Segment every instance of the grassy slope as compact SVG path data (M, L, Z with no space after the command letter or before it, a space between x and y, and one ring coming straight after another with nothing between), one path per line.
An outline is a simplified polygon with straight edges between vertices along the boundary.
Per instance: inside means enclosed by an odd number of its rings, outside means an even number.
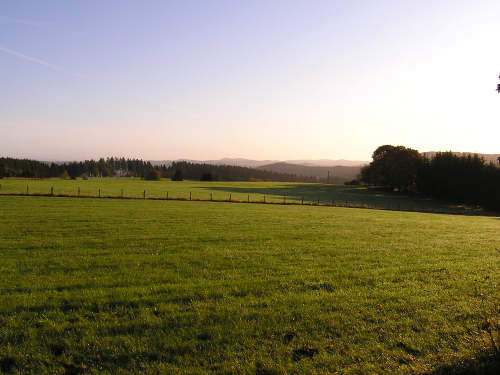
M205 373L340 373L379 372L406 373L428 371L461 358L472 358L488 344L486 335L478 327L486 316L499 319L500 219L492 217L471 217L320 207L245 205L206 202L140 201L29 197L0 197L0 275L0 366L16 374L109 373Z
M120 196L122 189L125 196L141 198L145 189L147 197L166 197L166 192L169 192L169 197L182 198L188 198L191 191L193 199L210 199L211 192L214 200L228 200L231 193L231 199L243 201L263 201L264 195L267 202L283 202L286 194L286 201L298 203L303 197L306 202L320 202L330 204L333 200L336 205L367 205L371 207L401 210L440 212L462 212L471 210L459 206L420 197L409 197L399 194L352 186L300 183L264 182L212 182L190 181L174 182L169 180L155 181L147 181L130 178L92 178L88 180L64 180L56 178L41 180L7 179L0 180L1 187L0 193L25 193L28 185L30 193L49 193L54 186L54 194L66 194L77 195L78 187L82 195L97 196L100 188L102 196Z

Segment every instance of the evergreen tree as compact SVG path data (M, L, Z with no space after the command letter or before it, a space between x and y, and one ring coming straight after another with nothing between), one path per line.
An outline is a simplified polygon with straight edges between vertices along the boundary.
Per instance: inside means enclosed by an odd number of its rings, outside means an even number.
M183 174L181 169L177 169L174 174L172 178L172 181L183 181Z

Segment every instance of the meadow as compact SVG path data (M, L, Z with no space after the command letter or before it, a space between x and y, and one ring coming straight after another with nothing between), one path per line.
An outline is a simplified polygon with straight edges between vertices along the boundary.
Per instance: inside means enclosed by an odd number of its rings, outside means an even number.
M16 374L369 374L374 373L435 374L482 369L493 373L499 369L489 356L493 351L490 335L484 328L485 320L500 321L500 217L491 216L466 216L319 206L244 204L191 201L92 199L0 195L0 372ZM213 183L131 181L126 190L138 195L145 189L159 195L167 188L178 195L190 190L205 194L219 186L221 195L239 189L295 189L296 184ZM75 186L73 181L37 181L40 192L53 184L58 190ZM18 189L23 182L3 179L2 192ZM80 182L89 193L101 184L91 180ZM108 194L116 194L121 188L110 178Z
M279 203L296 204L315 204L411 211L469 214L485 214L480 207L469 207L435 200L417 195L404 195L378 189L368 188L364 186L351 186L311 183L264 182L186 181L173 181L166 179L159 181L147 181L136 178L120 178L95 178L71 180L66 180L58 178L42 179L30 179L8 178L0 180L0 194L46 194L79 196L106 197L154 198L165 199L181 199L226 201Z

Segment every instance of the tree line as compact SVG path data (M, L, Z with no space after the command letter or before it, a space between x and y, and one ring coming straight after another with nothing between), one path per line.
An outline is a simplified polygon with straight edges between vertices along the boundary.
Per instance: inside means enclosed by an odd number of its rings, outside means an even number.
M440 152L429 159L415 150L401 146L384 145L377 148L372 155L373 162L361 169L361 180L365 183L385 187L399 191L421 193L435 198L452 202L479 205L489 209L500 210L500 157L497 164L492 162L488 163L477 154L457 155L451 152Z
M119 176L144 177L153 167L151 163L136 159L115 158L111 157L106 159L102 158L98 160L88 160L77 162L65 162L61 163L49 162L45 162L28 159L5 158L3 156L0 160L0 177L50 178L51 177L67 177L71 178L82 177L105 177L118 175Z
M254 180L296 182L316 182L316 178L291 174L268 171L252 168L224 165L214 165L186 162L174 162L170 164L154 165L150 162L137 159L131 159L111 157L106 159L102 158L98 160L88 160L76 162L64 162L60 163L2 157L0 161L0 177L46 178L57 177L70 179L94 177L137 177L150 180L158 180L162 178L170 178L174 180L180 180L184 179L212 181L216 180L231 181L250 181Z
M181 174L185 179L212 181L212 180L235 181L249 181L256 180L290 182L316 182L316 177L300 176L293 174L275 172L253 168L227 165L214 165L186 162L174 162L169 168L168 177L175 176L176 172Z

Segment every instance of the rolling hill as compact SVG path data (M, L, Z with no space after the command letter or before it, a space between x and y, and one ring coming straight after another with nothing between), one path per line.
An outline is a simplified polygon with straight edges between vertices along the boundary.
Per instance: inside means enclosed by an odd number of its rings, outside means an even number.
M282 173L293 174L299 176L316 177L320 181L324 181L332 183L343 183L343 182L355 179L359 175L361 167L359 166L337 166L327 167L303 165L281 162L261 166L257 168L268 171Z
M238 166L252 168L257 168L268 165L283 163L296 165L320 167L333 167L338 166L357 167L370 163L366 161L354 161L342 159L337 160L329 159L315 159L293 160L286 160L282 161L278 160L257 160L242 158L225 158L210 160L178 159L176 160L149 160L154 165L169 165L173 162L179 162L183 161L200 164L223 165Z

